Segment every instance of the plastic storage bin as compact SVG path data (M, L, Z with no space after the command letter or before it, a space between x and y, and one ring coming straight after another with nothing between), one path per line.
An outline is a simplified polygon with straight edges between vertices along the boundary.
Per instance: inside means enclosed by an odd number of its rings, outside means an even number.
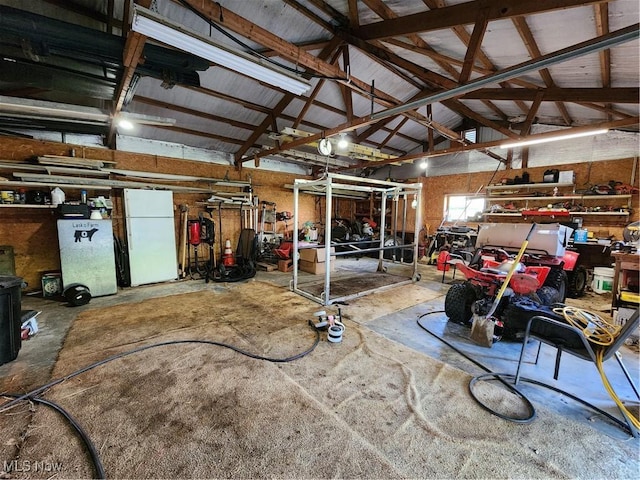
M21 291L23 280L22 278L13 276L0 276L0 365L12 361L16 358L21 347Z

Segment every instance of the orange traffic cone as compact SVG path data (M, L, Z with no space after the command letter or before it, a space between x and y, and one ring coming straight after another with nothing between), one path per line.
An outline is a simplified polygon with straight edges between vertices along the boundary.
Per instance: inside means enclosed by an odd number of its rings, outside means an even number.
M233 266L235 263L233 253L231 249L231 244L229 239L227 239L225 243L225 248L222 260L224 266Z

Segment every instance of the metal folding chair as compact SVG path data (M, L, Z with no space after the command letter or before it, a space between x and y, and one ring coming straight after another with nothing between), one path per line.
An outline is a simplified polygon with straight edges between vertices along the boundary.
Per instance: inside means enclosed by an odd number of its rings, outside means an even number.
M520 372L528 339L533 338L557 349L553 379L558 379L561 356L564 351L582 359L597 364L596 355L591 344L579 329L571 325L543 316L534 316L528 321L515 377L515 386L520 381ZM640 401L640 395L636 386L622 360L619 349L640 324L640 310L636 310L632 317L628 319L611 345L606 346L603 353L603 362L614 356L637 397ZM620 410L633 436L638 438L638 432L624 412ZM556 326L556 331L553 337L543 333L545 324ZM580 347L567 346L567 342L573 345L580 345ZM558 335L558 330L564 333Z

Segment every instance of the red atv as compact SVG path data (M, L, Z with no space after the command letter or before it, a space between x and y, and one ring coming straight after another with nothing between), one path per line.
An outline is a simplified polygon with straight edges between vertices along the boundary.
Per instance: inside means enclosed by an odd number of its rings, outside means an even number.
M484 316L490 309L513 263L513 257L503 249L482 248L477 250L469 265L462 263L456 266L464 275L467 281L451 285L445 299L445 312L450 321L470 326L473 314ZM561 268L554 268L548 265L530 265L523 261L519 263L510 281L509 286L496 309L493 316L501 320L505 337L515 338L521 328L520 322L511 322L509 316L509 304L524 297L532 305L548 306L564 301L566 276ZM540 259L527 257L527 262L534 262ZM561 275L553 274L559 271Z

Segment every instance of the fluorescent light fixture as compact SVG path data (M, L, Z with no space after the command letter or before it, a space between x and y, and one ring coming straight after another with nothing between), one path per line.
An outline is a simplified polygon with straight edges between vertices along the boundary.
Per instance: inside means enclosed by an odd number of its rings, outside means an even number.
M505 149L518 147L550 142L583 137L607 133L609 129L597 129L599 130L594 130L571 133L532 139L528 140L507 143L500 145L500 148Z
M283 89L297 95L301 95L309 90L311 86L307 80L291 73L285 69L244 52L216 42L167 19L147 9L134 5L134 13L131 26L132 30L155 40L208 60L258 80Z

